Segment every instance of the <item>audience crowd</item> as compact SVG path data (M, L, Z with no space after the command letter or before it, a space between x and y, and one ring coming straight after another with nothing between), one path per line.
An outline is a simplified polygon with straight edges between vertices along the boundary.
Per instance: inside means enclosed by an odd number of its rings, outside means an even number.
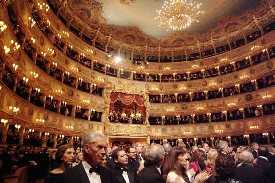
M132 144L118 144L108 145L106 137L104 135L96 133L92 133L83 137L81 147L77 147L67 144L59 146L58 149L52 149L23 146L4 146L0 148L0 163L1 181L8 180L12 175L23 176L26 182L65 183L75 182L86 183L96 183L100 182L105 183L208 183L273 183L275 180L275 145L260 145L254 142L249 145L230 146L231 143L225 140L216 140L213 146L205 141L201 141L200 144L187 144L180 140L175 144L171 144L166 140L161 144L152 143L149 145L140 143ZM20 175L15 173L21 171Z
M204 114L181 115L173 116L149 116L148 120L151 125L179 125L197 123L203 123L216 122L229 121L246 119L254 117L259 117L265 115L270 115L275 114L275 103L266 103L266 104L254 106L250 106L243 108L236 109L225 111L208 113Z

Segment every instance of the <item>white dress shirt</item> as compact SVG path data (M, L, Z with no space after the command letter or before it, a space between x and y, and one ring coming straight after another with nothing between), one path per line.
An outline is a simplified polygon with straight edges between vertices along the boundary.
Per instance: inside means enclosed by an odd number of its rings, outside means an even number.
M92 168L90 164L85 161L82 161L82 164L89 179L89 182L92 183L101 183L101 179L99 174L95 172L90 173L89 170L90 172L90 168Z
M122 175L126 183L130 183L130 182L127 171L123 171Z

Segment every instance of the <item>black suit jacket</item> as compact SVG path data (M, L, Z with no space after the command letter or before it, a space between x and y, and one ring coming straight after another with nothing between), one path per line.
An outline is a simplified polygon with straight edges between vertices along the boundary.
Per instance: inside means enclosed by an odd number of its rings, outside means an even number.
M157 168L153 166L149 166L147 167L146 167L142 170L140 172L137 176L137 180L136 183L165 183L165 182L161 175L157 169Z
M74 167L67 170L66 171L64 175L64 179L63 183L90 183L89 179L81 162L80 164ZM101 183L114 183L114 180L111 172L105 168L104 167L100 167L100 171Z
M236 168L235 167L234 173L234 177L236 180L240 180L243 183L266 183L266 181L265 181L261 170L249 164L242 164L242 165Z
M123 177L122 175L123 171L120 167L116 166L115 167L111 169L113 176L115 180L115 183L126 183L126 182ZM127 172L130 183L135 183L135 181L136 175L134 171L130 169L128 169Z

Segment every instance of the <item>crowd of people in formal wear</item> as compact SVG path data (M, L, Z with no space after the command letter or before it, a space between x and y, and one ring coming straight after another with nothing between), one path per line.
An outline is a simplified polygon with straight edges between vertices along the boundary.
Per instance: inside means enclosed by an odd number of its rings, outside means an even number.
M199 145L188 145L182 142L177 143L172 146L167 140L161 144L152 143L148 144L137 143L132 145L108 145L107 139L103 134L97 133L92 133L84 136L82 140L82 147L76 148L69 144L62 145L55 149L50 150L46 148L18 146L10 146L0 149L0 156L1 182L13 172L23 167L28 167L28 176L27 182L64 183L156 183L264 183L271 183L275 182L275 145L261 146L256 141L247 146L241 146L231 147L227 141L223 140L218 141L216 145L211 147L208 143L204 142Z

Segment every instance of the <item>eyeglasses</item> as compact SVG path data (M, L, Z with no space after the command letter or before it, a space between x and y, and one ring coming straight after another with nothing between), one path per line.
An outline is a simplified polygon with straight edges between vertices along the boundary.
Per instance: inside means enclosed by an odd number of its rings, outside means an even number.
M186 158L185 161L191 161L191 159L190 158Z

